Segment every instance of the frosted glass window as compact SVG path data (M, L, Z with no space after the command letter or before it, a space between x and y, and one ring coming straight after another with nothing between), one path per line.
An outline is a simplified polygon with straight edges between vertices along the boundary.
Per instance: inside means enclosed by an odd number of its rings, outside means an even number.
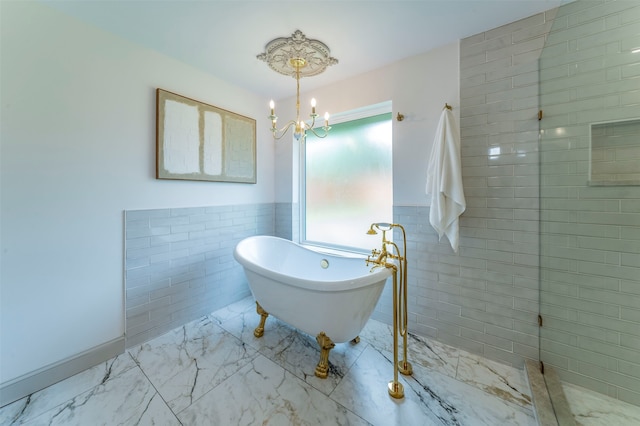
M305 146L304 212L302 229L305 241L314 244L369 251L380 242L365 233L372 222L392 222L392 124L391 113L387 113L333 125L328 138L320 139L308 134Z

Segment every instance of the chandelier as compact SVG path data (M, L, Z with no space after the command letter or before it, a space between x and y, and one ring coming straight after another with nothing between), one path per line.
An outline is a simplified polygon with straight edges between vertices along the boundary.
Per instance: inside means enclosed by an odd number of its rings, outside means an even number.
M296 81L296 119L288 122L278 130L277 125L278 118L275 114L275 105L273 100L270 101L270 113L268 117L271 121L272 125L270 129L275 139L280 139L292 128L295 139L304 141L307 130L320 138L326 137L330 129L328 111L324 116L324 124L319 131L316 127L316 101L314 97L311 102L310 124L300 119L300 78L312 76L322 73L328 66L337 64L338 60L330 56L330 50L325 44L317 40L308 39L300 30L296 30L289 38L277 38L266 44L265 51L256 57L267 63L271 69L281 74L294 77Z

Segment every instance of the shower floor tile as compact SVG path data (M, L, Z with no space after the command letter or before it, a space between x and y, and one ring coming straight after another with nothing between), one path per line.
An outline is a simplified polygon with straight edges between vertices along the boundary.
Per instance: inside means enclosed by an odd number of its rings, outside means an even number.
M640 425L640 407L622 402L620 401L583 388L568 384L563 383L562 387L566 398L577 424L583 426Z
M515 369L497 362L489 360L480 356L462 352L460 356L457 371L456 378L461 381L474 386L490 394L492 394L510 403L513 403L526 408L532 408L532 400L531 393L524 370Z
M373 320L368 321L358 344L340 343L329 353L330 371L326 381L315 377L313 373L319 358L319 350L314 337L300 333L273 317L267 319L264 337L257 338L252 334L259 321L253 300L247 298L129 350L124 354L4 407L0 408L0 424L15 425L99 425L133 424L192 425L228 424L321 425L536 425L523 372L422 337L410 335L408 341L408 356L414 371L412 376L398 376L406 394L402 400L388 396L387 384L393 377L391 327ZM617 412L612 423L590 414L589 422L575 415L579 423L587 425L636 423L640 417L630 412ZM567 397L572 404L573 393L569 391Z

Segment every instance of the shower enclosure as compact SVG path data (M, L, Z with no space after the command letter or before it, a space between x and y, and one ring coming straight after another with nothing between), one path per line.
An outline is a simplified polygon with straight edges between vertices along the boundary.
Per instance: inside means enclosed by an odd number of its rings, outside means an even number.
M640 3L636 1L578 1L559 7L539 60L540 126L540 316L541 322L539 348L542 365L554 367L561 380L640 406Z

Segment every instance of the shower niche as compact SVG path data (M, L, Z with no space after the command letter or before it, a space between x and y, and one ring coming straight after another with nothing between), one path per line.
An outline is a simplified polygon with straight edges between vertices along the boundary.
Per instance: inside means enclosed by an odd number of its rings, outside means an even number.
M589 186L611 186L640 185L640 119L625 120L596 123L590 124L590 161Z

